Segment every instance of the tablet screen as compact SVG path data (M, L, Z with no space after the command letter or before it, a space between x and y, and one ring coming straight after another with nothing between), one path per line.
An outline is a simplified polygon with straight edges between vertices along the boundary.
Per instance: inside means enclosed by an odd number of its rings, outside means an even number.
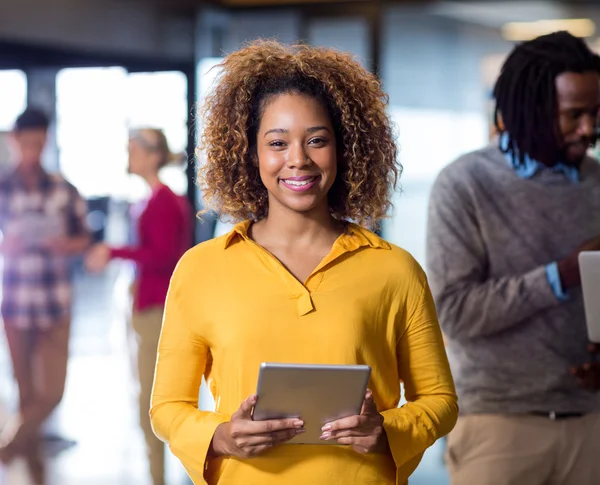
M266 363L261 365L257 390L258 400L253 413L253 420L264 420L286 418L299 418L304 421L306 432L292 439L289 444L336 444L335 441L323 441L319 440L322 426L336 419L360 414L371 372L370 367L365 365L325 365L279 364Z

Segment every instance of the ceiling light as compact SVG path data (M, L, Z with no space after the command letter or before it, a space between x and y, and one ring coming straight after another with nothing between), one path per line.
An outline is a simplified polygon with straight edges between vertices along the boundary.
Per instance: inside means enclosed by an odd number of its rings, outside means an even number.
M595 33L596 27L593 21L589 19L557 19L553 20L540 20L532 22L512 22L505 24L502 28L502 34L505 39L512 41L527 41L543 35L558 31L567 31L577 37L584 38L592 36Z

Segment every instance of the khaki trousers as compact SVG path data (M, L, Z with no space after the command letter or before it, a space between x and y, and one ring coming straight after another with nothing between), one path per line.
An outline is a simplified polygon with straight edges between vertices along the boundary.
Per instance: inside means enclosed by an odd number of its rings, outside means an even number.
M150 469L153 485L165 485L165 447L163 442L156 438L151 427L149 415L150 405L157 355L158 345L162 323L163 307L154 307L146 310L134 312L131 320L132 328L137 345L137 371L139 382L139 415L140 423L145 438Z
M453 485L600 485L600 413L576 418L553 421L547 418L529 415L469 415L460 417L455 428L448 437L446 457Z
M69 321L60 322L46 330L32 329L23 330L11 325L10 321L5 321L5 331L12 362L14 375L18 386L19 398L19 414L7 424L0 439L4 457L9 459L18 454L24 455L31 464L40 459L41 446L40 431L41 425L61 401L64 392L67 368L70 325ZM35 466L41 466L40 462Z

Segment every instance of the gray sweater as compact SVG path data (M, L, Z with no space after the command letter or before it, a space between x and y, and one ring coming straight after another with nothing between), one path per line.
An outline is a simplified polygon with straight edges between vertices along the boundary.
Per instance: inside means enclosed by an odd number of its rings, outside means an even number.
M577 185L561 174L548 169L537 172L531 179L520 179L496 145L465 155L444 169L433 186L429 212L427 256L429 279L436 301L442 328L447 338L448 351L458 394L461 413L525 413L535 411L576 412L600 412L600 394L581 389L569 373L569 366L589 362L581 289L571 290L569 300L561 303L553 293L547 278L545 266L566 256L582 243L600 234L600 165L591 159L586 159L581 166L581 180Z

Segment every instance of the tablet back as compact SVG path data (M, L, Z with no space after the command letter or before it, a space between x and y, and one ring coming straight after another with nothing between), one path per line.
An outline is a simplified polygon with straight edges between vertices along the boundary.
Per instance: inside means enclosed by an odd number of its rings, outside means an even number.
M591 251L589 252L581 252L579 256L579 261L581 278L588 337L591 342L600 343L600 251Z
M263 420L294 417L301 418L305 424L306 433L299 435L289 442L293 444L335 444L335 440L324 442L319 439L323 425L337 419L360 414L371 371L370 366L358 365L351 366L288 364L265 363L261 365L257 390L258 400L253 413L253 420Z

